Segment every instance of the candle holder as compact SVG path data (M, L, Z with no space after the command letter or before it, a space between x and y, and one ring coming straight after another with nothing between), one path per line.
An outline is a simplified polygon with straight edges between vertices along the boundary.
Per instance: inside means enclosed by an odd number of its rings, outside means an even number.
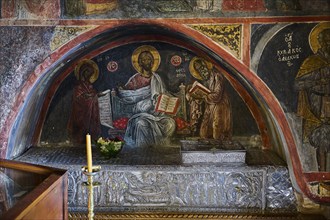
M89 193L88 200L88 218L89 220L93 220L94 216L94 200L93 196L94 192L93 191L94 187L97 187L101 185L101 183L99 182L93 181L93 177L101 170L101 166L92 166L92 172L88 172L88 168L87 166L83 166L82 168L83 174L87 176L88 178L87 182L83 182L83 186L89 187L88 188Z

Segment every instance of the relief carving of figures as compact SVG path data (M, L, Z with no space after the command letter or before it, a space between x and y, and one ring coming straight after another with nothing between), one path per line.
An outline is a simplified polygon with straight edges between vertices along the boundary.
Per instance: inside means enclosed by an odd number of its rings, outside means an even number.
M162 179L158 177L155 173L151 172L143 172L138 174L130 173L126 175L128 185L128 189L125 193L125 202L133 204L142 204L163 205L168 204L170 200L168 190L166 183L161 181Z
M191 61L189 67L190 72L195 79L201 81L204 86L210 91L202 94L191 93L191 86L188 87L187 99L191 105L191 118L199 120L200 114L201 104L203 104L204 111L199 132L200 137L206 139L227 140L231 140L232 134L232 119L231 104L227 92L224 87L225 80L222 74L218 72L210 62L198 57L194 57ZM193 125L194 127L196 123L194 120Z
M309 42L314 54L305 59L299 70L295 80L295 86L299 92L297 113L303 120L303 143L309 143L316 148L319 171L326 171L326 156L330 149L330 22L321 23L314 27L310 34Z
M171 174L166 174L167 177L164 182L167 182L164 184L167 184L168 192L170 197L170 201L169 205L183 205L187 204L183 201L182 194L182 189L180 189L180 186L184 186L186 185L180 174L175 175Z
M83 187L84 177L80 170L72 170L68 172L68 204L71 205L86 205L88 200L88 191L84 185Z
M108 186L110 186L105 189L105 193L107 196L106 203L109 204L123 204L124 202L124 196L123 196L125 192L128 188L128 183L125 181L127 180L123 172L111 172L106 178L106 185Z
M295 201L292 187L289 181L285 181L279 176L288 174L285 168L281 170L270 170L269 173L262 169L255 170L251 169L242 171L234 171L229 169L225 171L209 170L205 172L196 173L195 169L188 168L182 172L175 170L161 171L148 168L134 171L129 170L125 170L113 172L108 170L100 173L95 180L102 183L99 189L95 190L95 203L99 208L111 206L114 210L124 208L131 208L162 207L173 208L196 207L208 209L213 208L219 209L226 208L234 209L241 208L260 208L264 209L266 205L271 208L274 204L278 207L293 206ZM69 205L72 206L87 208L88 189L82 183L87 179L78 171L69 171L69 181L71 192L69 190ZM270 176L272 179L265 182L265 175ZM284 197L281 191L285 190L288 195ZM266 203L266 196L270 204ZM282 179L278 182L278 178Z

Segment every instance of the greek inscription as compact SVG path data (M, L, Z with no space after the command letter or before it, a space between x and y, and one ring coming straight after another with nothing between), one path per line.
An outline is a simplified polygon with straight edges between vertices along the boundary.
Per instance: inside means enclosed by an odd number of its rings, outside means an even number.
M293 46L293 32L285 34L284 38L285 44L286 42L287 48L285 49L277 50L276 54L277 56L277 60L280 62L286 62L286 63L289 67L293 65L293 61L300 58L299 54L302 53L302 48L298 46Z
M176 69L176 77L179 78L185 78L186 74L185 69L183 68L178 68L180 69Z

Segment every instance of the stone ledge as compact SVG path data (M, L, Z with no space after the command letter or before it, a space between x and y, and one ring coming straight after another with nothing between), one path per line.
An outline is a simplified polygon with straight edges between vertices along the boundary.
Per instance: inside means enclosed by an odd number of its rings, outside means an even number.
M245 151L231 151L217 150L214 150L210 151L183 151L181 152L182 158L182 163L184 164L199 163L245 163L246 153Z

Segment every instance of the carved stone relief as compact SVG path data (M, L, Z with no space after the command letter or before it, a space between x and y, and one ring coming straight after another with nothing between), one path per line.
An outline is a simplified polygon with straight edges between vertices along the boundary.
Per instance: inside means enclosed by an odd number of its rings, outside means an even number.
M289 181L287 169L274 167L256 168L242 166L232 167L201 166L175 167L162 167L156 166L140 167L136 168L132 167L118 166L107 167L105 166L95 178L95 181L102 182L101 186L94 189L95 210L112 210L119 211L123 209L138 210L138 211L149 210L182 211L196 210L205 211L221 211L228 210L243 211L252 210L261 211L267 209L282 209L293 208L295 203L292 186ZM86 178L79 171L73 170L69 172L69 203L70 211L81 211L87 209L88 193L87 188L82 185Z

